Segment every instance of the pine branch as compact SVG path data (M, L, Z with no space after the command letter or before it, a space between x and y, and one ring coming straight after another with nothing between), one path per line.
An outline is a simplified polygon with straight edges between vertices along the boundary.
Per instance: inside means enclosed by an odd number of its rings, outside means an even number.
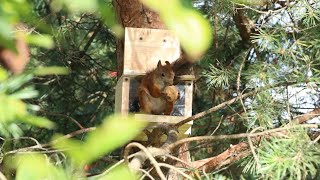
M254 90L248 93L240 95L232 99L222 103L207 110L194 115L179 122L174 125L177 127L179 127L184 124L198 119L208 114L212 113L225 107L229 106L234 103L240 100L254 95L260 92L264 91L268 89L285 85L291 85L297 83L295 82L287 82L285 83L280 83L273 85L269 85L265 87L260 89Z

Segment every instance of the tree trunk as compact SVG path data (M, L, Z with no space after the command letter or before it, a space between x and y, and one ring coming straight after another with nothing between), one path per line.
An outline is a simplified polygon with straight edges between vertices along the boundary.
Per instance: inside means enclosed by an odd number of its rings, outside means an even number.
M113 2L118 20L119 24L125 27L148 28L159 29L166 29L165 25L160 19L159 15L153 11L152 11L147 8L142 4L141 4L139 0L114 0ZM124 48L124 39L117 39L117 62L118 78L120 78L123 72ZM186 145L181 146L179 150L179 158L185 162L189 162L191 161L189 153L187 150L188 148L188 144L184 144ZM170 173L169 177L171 177L170 179L177 177L178 175Z

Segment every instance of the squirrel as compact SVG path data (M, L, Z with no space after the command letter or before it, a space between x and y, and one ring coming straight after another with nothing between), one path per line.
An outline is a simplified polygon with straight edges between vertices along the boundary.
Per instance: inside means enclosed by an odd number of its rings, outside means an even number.
M144 113L160 115L161 114L170 115L173 109L173 105L177 98L175 94L178 94L178 90L171 87L173 85L173 81L175 74L173 71L171 64L167 61L165 61L166 65L162 66L160 59L155 69L149 72L144 76L138 88L138 92L140 108L140 111Z

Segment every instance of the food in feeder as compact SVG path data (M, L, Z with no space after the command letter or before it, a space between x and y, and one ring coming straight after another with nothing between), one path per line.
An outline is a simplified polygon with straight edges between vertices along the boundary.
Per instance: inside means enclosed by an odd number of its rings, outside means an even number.
M170 115L172 112L175 102L178 100L179 96L179 91L177 87L172 85L173 86L168 86L164 88L163 92L162 92L164 100L166 101L165 105L165 109L164 114L166 115Z

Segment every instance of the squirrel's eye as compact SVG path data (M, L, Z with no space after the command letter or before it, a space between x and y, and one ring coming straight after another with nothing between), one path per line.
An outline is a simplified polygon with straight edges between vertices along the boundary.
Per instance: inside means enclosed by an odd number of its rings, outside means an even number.
M164 73L160 74L164 77L165 77L165 74Z

